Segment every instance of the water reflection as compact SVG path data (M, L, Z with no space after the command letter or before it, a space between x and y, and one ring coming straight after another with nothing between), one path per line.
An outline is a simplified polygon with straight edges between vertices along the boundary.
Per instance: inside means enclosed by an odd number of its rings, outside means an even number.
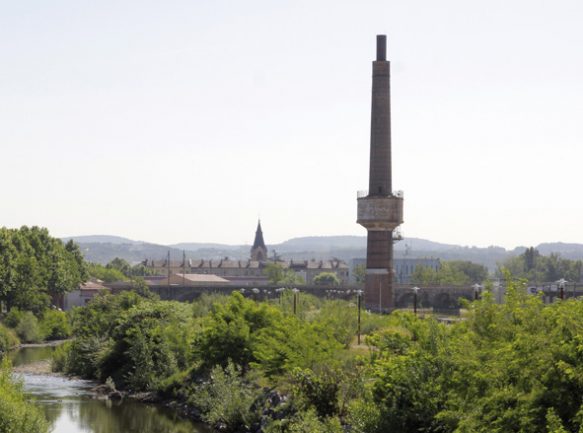
M73 380L47 375L22 374L18 376L22 379L25 391L43 409L51 427L51 432L58 433L207 433L211 431L206 427L177 417L174 412L159 406L144 404L128 400L118 402L95 400L90 392L92 383L80 380ZM12 356L14 366L41 361L52 353L52 348L27 348Z
M49 359L51 358L55 347L25 347L18 350L10 352L10 356L11 361L14 366L21 366L21 365L33 363Z

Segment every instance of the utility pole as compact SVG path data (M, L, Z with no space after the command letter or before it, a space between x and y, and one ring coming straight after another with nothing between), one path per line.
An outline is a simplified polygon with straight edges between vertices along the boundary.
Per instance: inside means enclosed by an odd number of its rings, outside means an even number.
M185 277L186 271L185 273L186 267L186 259L185 250L183 250L183 267L182 265L183 270L183 274L182 283L183 287L185 287Z
M168 292L170 289L170 277L171 273L170 266L170 250L168 250L167 255L167 262L166 260L167 266L167 280Z

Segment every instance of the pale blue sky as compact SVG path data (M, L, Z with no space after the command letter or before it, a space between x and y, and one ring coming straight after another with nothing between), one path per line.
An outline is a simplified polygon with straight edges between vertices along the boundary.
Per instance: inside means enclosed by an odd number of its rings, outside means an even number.
M583 6L579 1L252 1L0 1L0 184L4 187L0 204L0 226L46 225L54 235L113 234L162 243L185 241L251 242L257 218L261 214L267 244L302 235L366 234L356 223L356 191L367 187L371 70L376 33L388 34L388 57L392 61L393 185L405 191L405 235L468 245L529 245L547 241L583 242L583 208L580 197L583 132Z

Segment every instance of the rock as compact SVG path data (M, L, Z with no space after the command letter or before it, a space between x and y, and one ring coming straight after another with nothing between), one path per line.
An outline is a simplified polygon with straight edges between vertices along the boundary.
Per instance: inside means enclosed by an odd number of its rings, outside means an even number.
M113 401L118 401L123 399L123 394L119 391L116 390L108 394L108 398Z

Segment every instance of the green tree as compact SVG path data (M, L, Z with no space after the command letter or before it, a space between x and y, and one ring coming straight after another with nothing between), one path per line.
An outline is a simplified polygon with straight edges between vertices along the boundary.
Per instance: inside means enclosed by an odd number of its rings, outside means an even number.
M51 237L46 229L35 227L28 227L24 226L19 229L12 229L0 228L0 300L5 302L9 308L14 306L35 312L37 315L50 305L51 297L58 297L75 288L83 281L86 276L84 262L78 249L72 241L65 245L59 240Z
M102 265L94 263L89 263L87 267L89 276L107 283L115 282L120 281L128 281L128 277L119 270L113 267L108 268Z
M502 277L502 268L506 269L514 276L518 278L524 278L533 283L552 282L564 278L569 281L578 282L581 280L581 271L583 264L582 260L571 260L562 258L560 255L554 253L547 256L541 255L535 248L531 247L526 249L524 253L518 256L509 258L503 263L499 265L497 275Z
M341 281L340 280L336 274L332 272L323 272L315 276L313 280L314 284L319 285L336 286L340 285Z
M292 270L284 267L280 263L276 263L270 262L264 268L263 272L268 278L271 284L277 285L290 286L298 285L304 283L303 279Z
M488 275L487 267L467 261L443 261L437 270L427 266L417 266L414 271L411 277L411 281L415 284L432 285L430 284L441 285L447 284L456 285L466 285L474 283L480 283L486 279Z
M354 272L353 270L354 277L356 282L360 284L364 284L366 279L366 265L362 264L354 267Z

